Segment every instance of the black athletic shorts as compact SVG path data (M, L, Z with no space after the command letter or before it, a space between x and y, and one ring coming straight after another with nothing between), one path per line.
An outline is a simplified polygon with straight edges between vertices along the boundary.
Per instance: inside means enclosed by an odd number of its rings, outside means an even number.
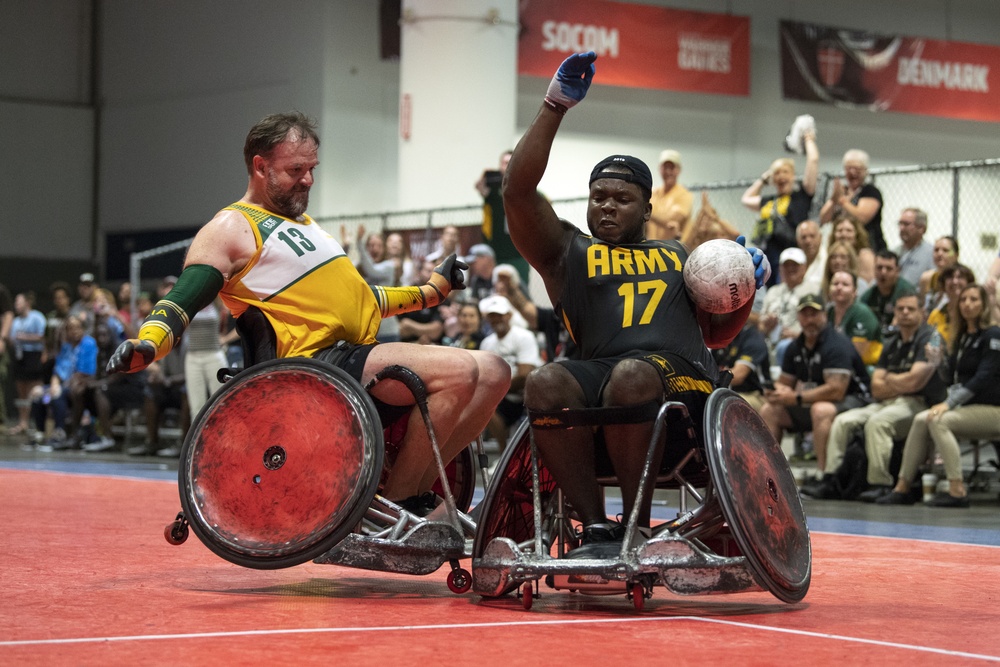
M334 345L319 351L313 358L330 364L343 370L356 380L361 382L365 365L369 354L376 344L358 345L348 343L344 341L340 341Z
M20 358L15 358L13 366L13 376L16 381L29 382L44 381L45 377L43 373L42 351L23 351Z
M498 405L496 411L500 416L508 427L520 420L526 413L525 407L521 401L514 401L510 400L505 396Z
M360 383L369 354L378 343L355 345L340 340L337 344L319 351L313 358L330 364L343 370ZM371 395L383 427L388 427L396 423L412 411L412 405L406 406L396 406L385 403Z
M691 393L708 395L714 390L714 379L709 377L704 371L685 359L671 353L663 352L635 351L621 356L588 360L562 360L557 362L572 374L584 391L586 407L600 407L602 393L610 377L611 371L617 364L626 359L638 359L650 364L657 370L663 385L665 397L672 397Z
M557 362L565 367L575 378L583 390L587 407L600 407L602 394L610 376L611 370L624 359L638 359L650 364L657 370L663 384L664 399L684 403L693 422L699 443L703 441L703 421L705 404L714 387L714 383L703 370L685 359L671 353L661 352L636 351L617 357L588 360L565 360ZM680 442L684 440L685 427L679 423L669 426L667 436L669 442ZM669 452L664 458L664 465L673 466L676 461Z

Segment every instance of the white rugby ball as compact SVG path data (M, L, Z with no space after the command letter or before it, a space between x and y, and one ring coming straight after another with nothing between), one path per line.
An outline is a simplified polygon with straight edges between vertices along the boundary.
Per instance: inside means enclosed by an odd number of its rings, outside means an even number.
M683 268L683 277L687 291L694 302L704 311L715 314L723 314L733 312L745 305L753 296L756 289L753 262L747 249L732 240L716 239L700 244L688 257Z

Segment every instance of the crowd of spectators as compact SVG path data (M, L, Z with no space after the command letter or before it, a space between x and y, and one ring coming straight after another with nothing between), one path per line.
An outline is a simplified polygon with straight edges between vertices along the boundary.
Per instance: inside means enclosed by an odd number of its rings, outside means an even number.
M844 180L836 178L824 203L814 203L819 153L813 129L801 137L807 167L798 181L794 159L779 158L744 193L741 202L758 215L754 238L776 266L771 284L757 294L754 312L736 339L714 354L721 368L733 371L733 385L760 414L777 439L794 433L793 461L815 461L819 476L803 485L803 493L821 499L853 497L880 503L914 502L914 476L943 467L948 486L931 504L952 507L968 506L956 439L1000 439L1000 334L996 294L1000 256L982 277L960 262L958 240L949 235L927 240L928 215L918 207L905 207L897 219L899 246L888 249L882 227L882 194L868 179L868 154L852 148L843 156ZM128 415L140 415L147 431L141 443L126 450L129 454L177 457L179 441L165 447L160 436L165 415L171 415L181 434L219 385L217 370L242 366L242 353L233 315L219 302L196 314L181 346L140 374L105 376L104 364L119 342L135 334L136 326L177 279L166 277L152 294L137 294L138 319L132 319L130 283L122 283L114 293L85 272L74 289L60 281L49 286L49 313L36 310L37 296L29 290L12 296L0 285L0 380L3 426L27 446L49 451L74 448L94 453L119 448L112 429ZM466 287L439 306L382 320L377 339L496 351L512 369L512 384L485 433L502 449L525 414L521 393L527 373L545 362L573 356L573 344L556 312L531 301L519 261L498 261L496 243L475 243L463 251L460 229L447 225L426 257L412 257L403 234L370 232L359 226L353 245L342 228L341 241L370 285L420 285L441 259L455 252L468 264ZM693 195L678 182L682 154L671 148L662 151L647 236L679 239L691 250L709 238L736 238L737 227L720 218L704 192L696 214ZM503 215L491 204L510 153L503 153L499 170L488 170L476 186L483 195L492 225ZM866 464L863 488L846 490L844 468L851 449L863 448Z
M775 285L767 287L755 325L768 347L766 360L744 333L719 360L721 366L755 372L757 379L736 386L758 410L776 438L794 433L793 462L815 461L818 477L804 480L803 494L820 499L853 499L882 504L913 504L923 493L914 480L923 474L944 472L940 490L923 498L928 504L941 507L968 507L968 491L961 466L959 440L1000 441L1000 333L996 295L1000 256L984 276L960 263L958 241L949 235L927 240L928 214L916 206L905 207L896 219L900 244L889 250L882 229L882 194L867 178L868 155L853 149L844 155L845 185L838 179L815 219L803 218L794 225L795 244L781 248ZM762 243L786 243L792 234L783 228L796 199L811 194L806 179L798 189L786 181L795 164L777 162L744 195L744 204L778 202L762 214L758 229ZM761 188L777 173L776 198L760 197ZM783 213L774 216L783 196L789 197Z
M0 324L4 324L0 344L0 402L5 406L1 415L7 434L18 439L22 448L49 452L74 449L94 453L120 449L134 435L141 443L127 448L127 454L177 457L179 441L162 448L159 441L165 415L170 415L182 438L190 419L188 385L197 389L190 402L199 408L219 385L216 372L227 364L224 352L233 340L233 323L226 310L213 305L198 314L183 342L170 356L141 373L107 375L105 365L121 341L136 334L131 308L131 285L125 282L115 292L99 285L92 272L80 274L75 290L62 280L51 284L48 291L49 313L36 309L37 295L32 291L20 292L10 299L7 289L0 285ZM151 311L154 300L169 292L177 278L169 276L158 282L155 296L144 292L136 297L138 323ZM120 440L114 431L134 422L139 429L145 421L145 435L124 433Z

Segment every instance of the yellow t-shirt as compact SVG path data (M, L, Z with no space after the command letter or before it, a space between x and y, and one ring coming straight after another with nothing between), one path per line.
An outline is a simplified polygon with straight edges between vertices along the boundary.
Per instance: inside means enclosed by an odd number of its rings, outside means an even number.
M301 223L269 212L259 207L238 202L224 209L238 211L246 218L254 234L257 250L246 266L230 278L220 294L223 300L237 318L251 305L260 309L269 321L276 335L278 357L309 356L342 340L355 344L374 344L381 316L372 290L354 266L339 243L308 216Z
M690 224L693 205L693 196L690 191L680 184L676 183L668 192L664 192L662 185L653 189L651 199L652 208L650 222L647 226L647 239L679 239L687 225ZM679 211L684 213L684 218L679 224L670 218L673 211ZM661 225L671 228L673 235L668 230L664 229Z

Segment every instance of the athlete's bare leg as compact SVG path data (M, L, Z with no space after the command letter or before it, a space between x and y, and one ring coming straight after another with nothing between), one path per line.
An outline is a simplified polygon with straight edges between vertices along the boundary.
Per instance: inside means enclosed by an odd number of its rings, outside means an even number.
M503 359L493 354L435 346L426 346L403 343L386 343L375 347L369 355L362 378L362 384L366 384L381 368L395 364L402 365L417 374L425 384L428 394L428 408L444 462L448 462L480 434L509 387L510 367ZM428 490L438 476L429 437L418 410L414 408L398 457L382 492L386 498L400 500ZM389 380L378 383L372 390L373 396L390 405L408 405L414 402L409 390L399 382Z
M653 422L643 422L636 424L609 425L604 427L606 446L620 484L623 504L623 520L627 521L635 502L653 428ZM625 359L615 366L603 393L602 399L605 406L618 406L637 405L661 400L663 395L663 385L657 372L649 363L635 359ZM651 495L647 495L640 511L638 525L649 526ZM662 448L659 456L653 462L653 470L659 470Z
M533 434L543 460L584 525L606 521L603 499L597 483L594 456L594 436L590 427L577 427L570 429L536 429ZM528 376L525 387L525 404L529 409L540 410L580 409L585 407L585 397L582 389L572 374L559 364L549 364L535 370Z

